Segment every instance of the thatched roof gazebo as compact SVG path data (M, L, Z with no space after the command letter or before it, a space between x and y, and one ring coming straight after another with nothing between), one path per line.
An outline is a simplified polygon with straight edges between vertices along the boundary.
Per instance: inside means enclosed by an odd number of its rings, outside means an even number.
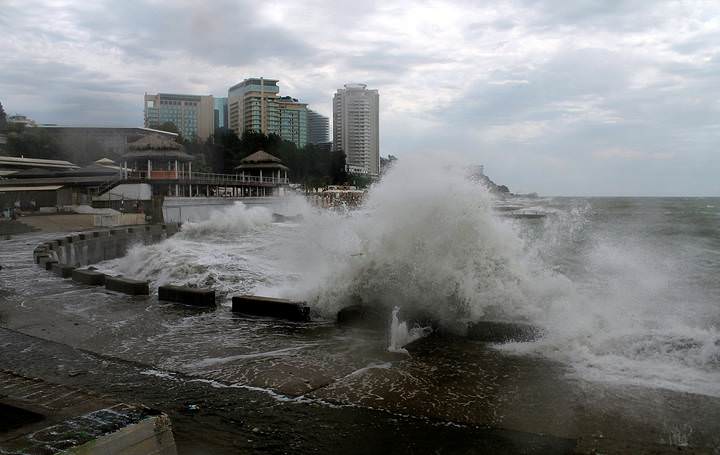
M287 183L287 172L289 168L283 164L282 160L262 150L260 150L248 156L240 161L241 164L235 167L236 173L240 173L245 177L257 177L261 182L265 181L273 183Z
M192 162L195 158L184 151L184 145L158 135L148 135L130 143L128 147L129 151L123 155L123 168L127 172L146 172L147 179L178 179L185 175L192 177Z

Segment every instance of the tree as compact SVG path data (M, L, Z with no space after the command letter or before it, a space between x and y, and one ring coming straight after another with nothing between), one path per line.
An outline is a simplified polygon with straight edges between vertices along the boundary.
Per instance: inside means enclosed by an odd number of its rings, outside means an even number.
M0 132L2 132L6 131L7 127L7 117L1 102L0 103Z
M369 176L360 174L350 174L349 179L352 185L362 189L367 188L372 183L372 179Z
M29 158L48 159L67 159L63 152L59 143L42 128L29 128L16 131L9 132L7 142L7 151L12 156L24 156Z
M303 184L309 188L317 188L332 184L345 184L347 180L347 175L345 171L345 154L340 151L333 152L321 150L314 145L309 144L302 148L298 148L294 142L285 140L275 134L266 135L256 131L245 131L240 138L233 131L225 129L218 129L211 140L206 143L190 148L195 156L204 156L204 162L216 172L233 173L236 166L240 164L241 160L255 152L262 150L282 160L290 169L288 175L291 181Z

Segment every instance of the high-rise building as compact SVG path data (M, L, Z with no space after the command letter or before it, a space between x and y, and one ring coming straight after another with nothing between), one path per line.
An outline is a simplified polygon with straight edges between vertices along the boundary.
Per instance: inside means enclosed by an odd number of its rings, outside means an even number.
M279 86L277 80L258 78L249 78L231 87L228 92L229 128L239 135L246 131L254 131L269 134L280 134L280 111L278 103Z
M288 96L278 98L278 103L280 114L280 128L279 135L285 140L293 142L300 148L304 147L308 142L308 113L307 104L298 102L298 100Z
M308 142L312 144L328 143L329 129L329 121L328 117L322 115L312 110L308 109L307 116L308 114Z
M206 96L161 93L154 95L145 94L144 113L144 123L146 128L157 128L167 122L172 122L184 138L206 140L214 131L214 102L212 96Z
M379 94L377 90L368 90L366 84L346 84L343 89L338 89L333 100L333 150L341 150L345 153L347 166L349 172L369 175L375 177L379 176Z
M214 129L223 128L228 128L228 97L215 97L214 100Z

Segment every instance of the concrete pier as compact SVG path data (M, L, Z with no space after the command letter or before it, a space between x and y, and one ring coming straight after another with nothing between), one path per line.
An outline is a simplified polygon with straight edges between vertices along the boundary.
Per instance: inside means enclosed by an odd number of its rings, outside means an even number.
M0 422L0 453L47 454L113 454L136 455L158 454L173 455L177 453L170 420L166 414L143 407L113 402L108 398L67 386L48 383L36 378L30 378L6 371L0 371L0 382L3 386L0 407L3 417Z
M232 311L235 312L258 316L263 316L286 319L294 321L310 321L309 307L303 302L274 298L245 295L242 296L236 296L232 298Z
M158 287L158 298L161 300L180 303L188 305L207 307L215 307L215 291L210 289L193 288L184 286L178 286L166 285Z
M106 289L131 295L149 295L149 283L146 281L135 280L122 277L117 277L105 276L105 285Z

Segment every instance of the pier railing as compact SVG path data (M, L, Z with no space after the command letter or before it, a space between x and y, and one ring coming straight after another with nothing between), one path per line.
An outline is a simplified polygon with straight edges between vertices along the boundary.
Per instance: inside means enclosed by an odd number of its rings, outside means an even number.
M289 183L289 179L282 177L264 177L240 174L223 174L196 172L189 173L189 172L170 170L153 170L149 172L144 170L131 170L126 173L127 179L132 180L148 181L153 180L176 180L182 182L195 184L224 185L253 184L259 184L282 185Z

